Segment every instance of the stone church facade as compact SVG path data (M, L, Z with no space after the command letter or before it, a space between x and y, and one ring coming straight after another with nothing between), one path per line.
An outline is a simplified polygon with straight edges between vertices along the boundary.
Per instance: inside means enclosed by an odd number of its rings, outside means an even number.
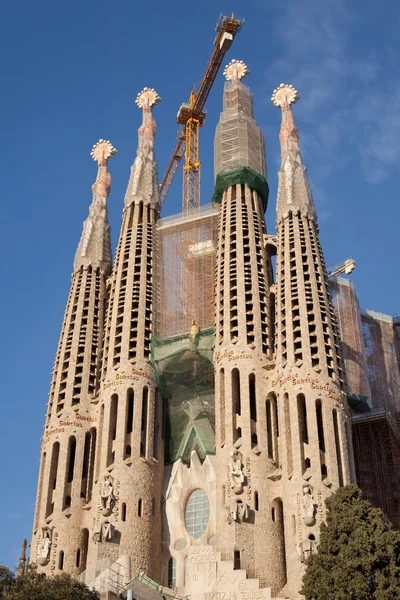
M75 258L71 286L54 365L42 445L40 471L30 559L45 574L71 573L111 598L130 591L136 597L189 596L196 600L298 599L307 557L317 549L320 526L325 517L325 499L337 488L356 480L346 379L339 332L318 231L318 221L292 111L299 94L292 86L282 84L273 92L272 101L281 111L281 162L277 200L277 234L268 234L264 214L268 199L264 137L254 118L251 92L241 79L248 71L238 65L224 86L224 105L215 139L216 191L208 218L214 219L216 234L210 243L191 241L183 278L188 287L200 253L210 252L207 269L215 271L214 289L197 290L199 300L214 304L214 322L198 327L195 302L190 315L193 325L176 336L163 335L158 326L167 294L164 258L167 252L160 232L166 227L160 218L153 110L160 99L154 89L144 89L136 99L143 116L138 145L125 196L120 236L113 265L106 203L112 181L107 167L116 150L108 140L100 140L91 151L98 168L92 201Z

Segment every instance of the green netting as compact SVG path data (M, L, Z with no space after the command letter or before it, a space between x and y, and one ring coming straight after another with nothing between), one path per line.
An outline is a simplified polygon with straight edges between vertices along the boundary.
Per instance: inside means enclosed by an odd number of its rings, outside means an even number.
M194 334L163 339L152 338L151 349L151 355L160 392L166 402L167 411L166 454L166 462L173 462L179 458L189 463L191 451L195 449L201 457L215 453L215 414L213 354L214 336L214 328Z
M212 202L220 203L224 192L230 186L238 184L247 184L252 189L256 190L260 195L262 199L264 211L266 210L268 201L269 191L268 183L264 177L249 167L243 166L221 172L217 175Z

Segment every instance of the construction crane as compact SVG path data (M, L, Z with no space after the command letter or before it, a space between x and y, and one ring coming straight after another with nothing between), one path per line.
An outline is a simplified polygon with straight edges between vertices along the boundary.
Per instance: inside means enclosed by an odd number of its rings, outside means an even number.
M353 272L356 266L356 261L350 258L345 260L345 262L341 265L331 268L333 269L328 269L328 277L331 278L336 277L342 274L342 273L349 274Z
M206 68L205 73L200 82L192 91L188 103L181 104L177 117L177 121L181 126L178 131L176 142L160 186L160 201L162 205L173 181L183 155L185 155L185 162L183 172L182 207L182 212L187 212L191 209L200 207L200 170L199 147L199 128L204 124L205 116L204 107L225 55L231 46L235 36L240 30L244 21L235 18L233 14L229 17L221 15L216 27L217 34L214 43L214 50Z

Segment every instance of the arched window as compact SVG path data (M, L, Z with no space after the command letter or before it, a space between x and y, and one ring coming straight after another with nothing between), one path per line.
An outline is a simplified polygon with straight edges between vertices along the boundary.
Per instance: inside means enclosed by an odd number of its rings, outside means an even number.
M193 539L199 539L204 533L206 531L209 519L210 507L208 498L205 492L201 489L196 489L190 495L187 502L185 512L185 517L186 527L189 534Z
M114 393L111 398L109 427L108 444L107 463L107 467L114 463L115 457L115 452L113 449L113 443L116 439L117 429L118 401L118 396Z

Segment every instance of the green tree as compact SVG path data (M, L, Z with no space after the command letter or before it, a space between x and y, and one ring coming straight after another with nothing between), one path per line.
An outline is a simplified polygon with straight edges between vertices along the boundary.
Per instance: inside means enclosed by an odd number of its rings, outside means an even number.
M1 600L3 599L3 595L8 588L15 582L15 577L12 571L8 568L7 567L0 564L0 600Z
M354 484L339 489L326 500L327 514L326 524L321 524L320 541L317 553L309 558L301 592L307 600L400 600L400 532L390 530L380 509L373 508L370 502L364 498L361 490Z
M17 578L12 584L6 587L1 600L99 600L99 594L95 591L91 590L83 583L67 574L57 575L53 577L47 577L43 574L38 573L35 569L28 567L27 571L25 575Z

